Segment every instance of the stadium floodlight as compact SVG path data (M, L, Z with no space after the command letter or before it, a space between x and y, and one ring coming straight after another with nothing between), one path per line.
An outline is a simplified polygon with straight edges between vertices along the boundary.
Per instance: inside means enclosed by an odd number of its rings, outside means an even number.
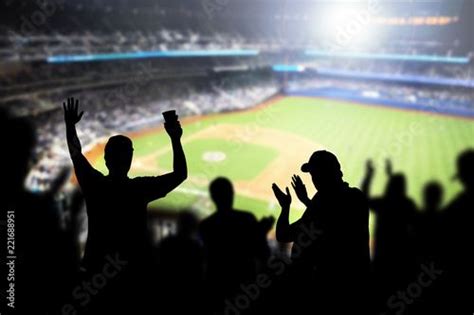
M330 5L323 7L317 15L319 20L318 25L320 34L326 42L330 43L334 47L342 49L352 48L358 50L363 50L376 42L375 35L376 37L375 29L372 25L375 17L380 13L362 2L350 3L352 4L337 2Z
M333 5L328 7L324 10L320 16L320 20L321 24L325 31L331 32L339 28L347 22L347 19L356 13L356 10L353 8L346 8L342 5Z

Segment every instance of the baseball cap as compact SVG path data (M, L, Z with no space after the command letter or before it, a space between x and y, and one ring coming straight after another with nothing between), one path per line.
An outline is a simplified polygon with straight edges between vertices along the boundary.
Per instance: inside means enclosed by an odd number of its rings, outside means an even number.
M327 169L327 168L340 170L340 166L339 162L334 154L328 151L324 150L320 150L314 152L311 156L308 162L303 164L301 167L301 172L310 172L318 168L322 168Z

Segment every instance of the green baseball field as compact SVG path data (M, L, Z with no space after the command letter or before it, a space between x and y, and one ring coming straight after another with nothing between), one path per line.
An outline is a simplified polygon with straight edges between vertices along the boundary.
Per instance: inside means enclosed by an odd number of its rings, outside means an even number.
M310 194L314 193L310 177L300 171L300 165L305 162L314 150L328 149L337 155L341 163L345 180L353 186L359 186L363 178L367 159L373 159L376 169L372 194L377 195L383 192L387 178L384 169L385 160L389 158L393 161L394 171L407 174L409 195L420 204L423 185L429 181L436 180L444 185L446 203L461 190L460 184L451 179L455 173L456 156L463 150L474 146L474 120L385 107L325 99L298 97L279 97L250 110L190 118L183 121L184 134L182 139L188 161L189 177L180 187L165 198L152 203L150 207L179 211L185 209L192 209L203 216L215 210L208 196L208 184L216 176L226 176L233 181L236 192L235 207L253 212L258 217L269 215L278 216L279 210L270 186L274 181L281 187L290 186L291 174L299 174L305 182ZM132 135L135 150L131 176L156 175L168 172L172 169L172 153L168 137L161 127L151 130L146 130ZM298 218L304 209L293 193L292 220ZM96 150L94 165L106 174L101 152Z

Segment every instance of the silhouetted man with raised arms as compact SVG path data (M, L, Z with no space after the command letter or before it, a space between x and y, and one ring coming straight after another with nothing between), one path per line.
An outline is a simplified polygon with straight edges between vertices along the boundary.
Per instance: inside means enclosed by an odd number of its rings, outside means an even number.
M171 140L173 151L173 172L161 176L128 178L127 174L131 166L133 151L132 141L127 137L120 135L111 137L105 147L105 162L110 174L106 176L94 169L81 152L81 145L77 135L75 125L82 119L83 112L78 113L78 101L71 98L64 107L68 147L74 166L77 179L82 190L86 201L88 220L88 236L83 261L83 265L88 274L95 274L103 271L106 266L113 265L118 273L114 278L123 280L118 290L112 290L111 297L115 304L122 302L116 298L124 294L130 305L135 304L133 297L128 293L139 292L133 284L139 283L138 279L147 277L146 272L151 252L148 241L147 218L147 204L152 201L164 197L184 181L187 176L187 165L180 139L182 135L182 129L179 122L170 124L165 122L165 129ZM111 280L109 286L104 291L116 283ZM105 307L111 307L107 301Z
M394 172L391 160L387 159L385 165L385 172L388 179L384 194L379 197L373 197L370 192L375 172L374 164L370 159L366 165L366 174L361 186L361 190L367 197L370 209L376 214L376 219L374 233L375 243L372 267L375 290L374 294L378 308L385 309L392 306L387 305L391 297L398 289L403 288L412 281L419 269L416 265L414 249L415 249L414 226L417 211L415 203L407 194L407 183L406 176L400 172Z
M339 162L333 154L327 151L316 151L300 170L310 174L317 193L309 200L305 186L299 176L293 176L292 185L298 197L307 207L302 217L294 223L289 224L289 214L292 197L287 187L285 193L274 183L272 188L282 208L281 214L277 222L276 233L277 240L281 242L294 242L292 252L291 279L286 290L289 297L290 310L295 314L343 314L350 313L365 314L370 259L369 254L369 235L368 226L369 210L366 198L358 189L349 187L343 180Z

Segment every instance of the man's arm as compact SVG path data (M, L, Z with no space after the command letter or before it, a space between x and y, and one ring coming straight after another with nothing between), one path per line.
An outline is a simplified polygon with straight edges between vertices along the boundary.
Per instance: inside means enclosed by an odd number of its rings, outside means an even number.
M373 178L374 172L375 171L374 169L372 160L368 160L366 166L366 173L361 186L361 191L365 194L368 199L370 195L370 190Z
M361 186L361 190L362 192L365 196L367 200L369 206L372 211L377 212L379 211L381 203L381 199L379 198L375 198L370 196L370 191L375 171L374 167L373 166L373 162L370 160L367 161L366 170L366 174ZM389 175L390 176L388 171L387 171L387 175ZM388 166L387 169L388 170Z
M78 113L79 104L79 100L75 100L74 98L68 98L67 104L63 103L65 123L66 125L66 133L69 152L79 181L82 176L86 173L91 172L95 172L95 170L88 161L82 153L82 149L80 141L78 137L75 125L80 121L82 117L84 112Z
M176 181L180 183L184 181L187 177L187 166L186 159L183 148L181 142L181 138L183 131L179 121L177 123L170 126L165 122L165 128L170 138L172 146L173 154L173 172L171 173L175 177Z
M275 184L273 184L272 187L274 193L281 207L281 212L279 217L277 221L276 230L276 239L280 242L293 242L294 240L292 230L293 230L289 222L289 216L291 201L291 195L287 187L286 190L286 194Z
M165 129L170 138L173 152L173 171L163 175L155 177L146 177L142 178L145 184L145 190L148 200L153 200L164 196L173 190L183 182L187 177L187 165L184 151L181 142L181 138L183 131L179 122L171 124L165 123Z

